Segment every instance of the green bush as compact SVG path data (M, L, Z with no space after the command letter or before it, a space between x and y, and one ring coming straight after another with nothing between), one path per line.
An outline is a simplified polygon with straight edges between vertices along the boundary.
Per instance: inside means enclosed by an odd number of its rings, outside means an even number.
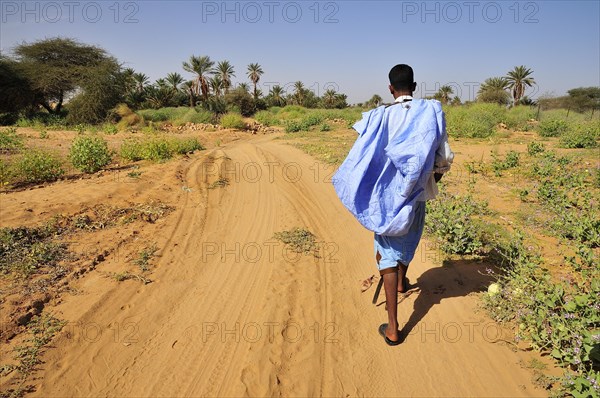
M535 142L532 142L528 143L527 148L528 153L530 156L534 156L545 151L545 147L543 143Z
M496 126L503 120L506 112L505 108L496 104L482 103L479 103L466 106L452 107L445 108L447 128L448 135L455 137L485 138L494 134Z
M273 108L270 108L272 109L260 111L255 114L254 117L256 121L266 126L271 126L280 124L278 118L274 115L276 114L272 113Z
M54 181L64 175L63 162L57 154L41 150L28 150L20 157L15 161L12 173L15 182L24 182L33 183L50 181Z
M245 128L245 124L241 115L236 113L231 112L221 116L220 123L222 127L227 128L236 129L240 130Z
M128 139L123 142L120 152L121 157L129 161L147 160L156 161L164 161L170 159L176 154L183 154L204 149L200 142L195 138L189 138L185 139L162 137L154 137L145 140L135 139Z
M299 121L293 120L287 120L285 123L285 132L290 133L294 132L298 132L302 130L302 125Z
M112 159L112 155L108 148L107 142L101 137L97 135L83 135L75 138L70 149L69 157L74 167L86 173L94 173L110 163Z
M181 119L190 111L190 107L165 107L157 109L146 109L136 112L145 119L144 120L155 122L164 122L166 121L173 122L176 120Z
M102 131L106 134L113 135L118 133L118 129L117 126L111 123L106 123L102 125Z
M144 146L144 159L155 161L162 161L170 159L173 155L169 141L165 139L155 138L147 141Z
M206 123L204 124L212 123L214 118L211 112L200 108L199 110L193 109L189 109L187 113L186 113L180 118L174 120L174 124L178 125L188 123Z
M190 153L195 151L204 149L200 142L195 138L189 138L185 139L173 139L169 142L174 153L179 154L183 154Z
M9 128L0 130L0 152L14 152L18 151L23 148L24 144L24 137L17 133L17 129L13 127L14 128Z
M474 220L474 216L487 213L487 204L483 202L477 202L470 195L462 196L453 196L443 192L439 194L439 199L428 203L425 229L430 234L436 236L443 251L450 254L475 254L482 248L483 244L481 236L481 226Z
M529 131L529 120L534 119L536 115L536 110L528 106L515 106L508 110L503 117L503 121L509 129L519 131Z
M600 138L600 123L594 122L596 123L580 123L562 134L560 138L560 146L566 148L594 148L598 146L598 141Z
M324 118L322 114L318 113L311 113L306 116L300 121L302 131L309 131L311 127L320 124L323 120Z
M134 138L127 138L122 144L120 150L120 156L124 159L131 161L138 161L144 159L143 143L140 139Z
M568 130L568 124L565 120L557 119L546 119L548 120L543 120L539 123L538 128L538 132L540 136L545 137L555 137L559 136L563 133Z
M331 126L329 124L325 123L323 123L320 127L320 131L325 132L329 131L331 130Z
M11 164L1 159L0 160L0 188L4 185L9 183L13 178L12 179L13 169L11 168Z
M596 386L600 380L600 373L596 370L600 364L600 310L600 304L598 300L600 293L600 268L596 266L598 259L593 250L580 248L576 257L566 259L576 271L560 281L555 280L549 271L542 267L540 259L526 249L522 241L522 236L518 235L510 244L498 245L497 250L506 263L501 274L497 276L497 288L483 296L484 304L490 315L499 322L513 322L516 327L516 340L527 340L532 348L547 353L567 369L563 383L564 392L559 396L591 397L598 396Z

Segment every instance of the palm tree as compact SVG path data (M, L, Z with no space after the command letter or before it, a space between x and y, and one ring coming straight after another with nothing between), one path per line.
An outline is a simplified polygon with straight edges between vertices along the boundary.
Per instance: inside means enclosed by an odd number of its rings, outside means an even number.
M490 90L506 90L509 86L508 80L504 77L493 77L485 80L484 83L480 86L479 93L481 93Z
M503 105L507 105L510 99L510 96L507 91L509 84L508 80L504 77L493 77L485 80L483 84L479 88L477 99L482 102L497 103Z
M197 56L191 55L189 62L183 62L183 69L188 72L197 74L196 75L194 90L196 95L201 93L205 100L208 99L209 87L208 76L214 73L213 67L215 63L207 56Z
M271 104L275 106L281 106L285 105L284 91L282 87L278 85L274 85L270 91L269 95Z
M240 89L246 92L247 93L249 93L249 85L246 83L240 83L238 87L238 89Z
M523 96L525 91L525 86L530 87L535 84L535 80L531 76L533 72L531 69L527 68L523 65L515 67L512 71L508 71L506 79L508 80L508 88L512 89L513 103L516 105Z
M254 85L254 98L257 99L258 97L257 88L257 84L260 79L261 75L264 73L261 67L258 63L251 63L248 67L247 71L247 75Z
M126 91L130 92L134 91L136 87L136 83L134 79L135 71L131 68L127 68L123 70L122 75L124 79Z
M439 101L443 103L441 104L446 104L449 102L450 98L451 95L454 94L452 87L447 85L443 85L434 96L434 98L439 99Z
M232 83L230 78L235 77L234 67L229 63L230 62L225 60L218 63L216 70L217 74L221 77L222 83L223 88L226 94L228 93Z
M133 79L135 82L136 90L139 94L140 93L144 91L144 87L148 84L149 80L148 76L142 73L134 73L133 75Z
M190 107L194 107L195 103L194 101L195 97L195 81L191 80L190 81L186 81L183 85L184 90L188 95Z
M224 82L220 74L216 74L211 78L209 82L212 89L214 93L217 98L221 96L221 91L224 87Z
M335 105L337 99L337 95L336 91L332 89L329 89L325 91L325 92L322 99L324 104L325 108L333 108Z
M303 84L301 81L297 81L294 85L295 92L294 93L294 98L297 105L302 105L304 102L305 93L305 89Z
M371 106L377 107L381 105L383 101L383 100L380 95L374 94L368 102Z
M184 82L184 78L178 73L169 73L165 79L168 84L172 89L175 92L179 90L179 86Z
M167 81L163 78L161 78L156 80L155 84L157 88L162 89L167 88L169 85Z

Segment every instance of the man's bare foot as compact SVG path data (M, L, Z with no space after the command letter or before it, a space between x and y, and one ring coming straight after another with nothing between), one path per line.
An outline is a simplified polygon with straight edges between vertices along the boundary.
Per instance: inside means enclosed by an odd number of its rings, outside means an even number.
M393 328L388 325L385 332L386 337L392 341L398 341L399 339L399 335L398 328L397 324L395 328Z
M395 333L388 333L391 331L393 332L392 328L389 326L390 325L386 323L379 326L379 334L383 337L386 344L390 346L395 346L401 344L401 339L399 333L396 326L396 328Z

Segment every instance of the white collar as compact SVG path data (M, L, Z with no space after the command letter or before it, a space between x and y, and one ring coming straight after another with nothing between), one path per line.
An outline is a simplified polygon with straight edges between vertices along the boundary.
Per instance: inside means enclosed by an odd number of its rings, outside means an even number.
M395 102L404 102L410 100L411 100L414 98L410 95L404 95L397 97L395 100Z

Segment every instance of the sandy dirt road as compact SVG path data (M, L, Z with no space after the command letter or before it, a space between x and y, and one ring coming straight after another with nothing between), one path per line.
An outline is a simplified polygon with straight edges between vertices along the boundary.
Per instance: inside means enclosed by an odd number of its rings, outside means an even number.
M387 347L376 330L386 319L382 293L378 307L370 303L374 287L362 294L358 282L375 272L371 234L363 229L340 204L329 181L332 170L293 147L265 136L233 142L177 162L156 166L136 188L106 184L101 190L83 190L74 183L68 188L89 202L100 201L108 191L113 201L159 198L177 208L153 232L161 252L148 286L133 280L117 283L92 272L81 281L78 295L67 298L52 311L70 324L55 338L35 379L36 396L149 396L456 396L460 397L545 396L544 391L533 387L530 372L517 364L524 354L511 351L502 340L505 334L478 309L476 293L486 286L481 264L456 261L440 262L439 253L424 240L407 275L420 289L399 303L399 316L408 337L399 347ZM288 252L273 234L296 227L307 228L319 239L317 257ZM14 205L27 206L33 199L24 192L14 196ZM226 187L209 189L210 185L224 177L230 180ZM46 199L59 194L47 187Z

